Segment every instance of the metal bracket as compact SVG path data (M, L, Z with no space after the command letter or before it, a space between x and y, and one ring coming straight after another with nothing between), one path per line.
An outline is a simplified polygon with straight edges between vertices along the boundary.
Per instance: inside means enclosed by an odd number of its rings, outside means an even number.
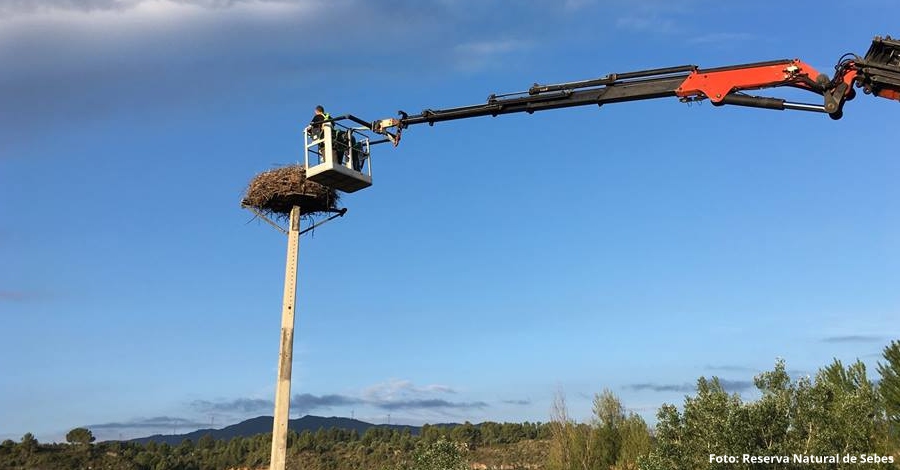
M343 217L347 211L347 208L340 209L334 209L337 213L329 217L324 220L313 225L299 232L300 236L301 235L314 229L319 226L332 220L339 217Z
M336 213L322 221L318 222L299 232L299 235L306 233L336 218L344 216L347 211L347 208L343 208L339 209L331 209L330 211ZM264 215L264 214L253 207L248 206L244 206L244 208L248 209L254 213L258 217L270 225L277 230L286 235L290 233L284 228Z
M288 231L264 215L264 214L253 207L247 206L242 206L247 209L248 209L252 212L258 217L279 231L288 236Z

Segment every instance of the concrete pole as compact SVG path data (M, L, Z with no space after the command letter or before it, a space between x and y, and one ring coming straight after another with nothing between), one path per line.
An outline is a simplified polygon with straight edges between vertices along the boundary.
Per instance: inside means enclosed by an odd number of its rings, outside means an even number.
M290 227L289 232L283 301L280 349L278 368L278 378L275 401L272 447L270 470L285 470L286 461L287 435L290 403L292 358L296 296L297 270L299 247L300 217L300 206L294 206L290 214Z

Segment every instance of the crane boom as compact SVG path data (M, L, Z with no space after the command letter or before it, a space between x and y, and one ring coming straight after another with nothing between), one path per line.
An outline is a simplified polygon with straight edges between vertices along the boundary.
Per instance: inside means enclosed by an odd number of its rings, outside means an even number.
M703 69L693 65L686 65L607 75L600 78L555 84L536 84L524 91L499 95L490 95L485 103L442 109L426 109L414 116L401 111L398 117L378 120L370 123L350 114L321 121L322 130L312 133L312 125L305 130L306 179L346 192L358 191L372 184L370 146L388 142L398 145L404 129L412 125L517 113L532 113L545 110L673 97L685 102L708 100L715 106L731 105L778 110L792 110L824 113L836 120L842 117L844 104L856 96L855 88L861 88L864 93L900 102L900 42L889 37L875 37L865 57L847 54L838 61L832 78L799 59L788 59ZM818 95L821 101L814 103L791 102L781 98L760 96L751 93L759 89L795 88Z
M865 58L855 56L842 58L835 67L834 77L823 74L799 59L788 59L703 69L693 65L687 65L623 73L615 73L594 79L546 85L535 84L525 91L489 96L485 103L444 109L426 109L414 115L399 111L399 117L379 120L372 123L369 129L385 136L396 145L399 141L402 130L412 125L425 123L432 125L439 122L483 116L495 116L522 112L530 114L539 111L590 105L595 105L670 97L676 97L683 102L706 100L717 106L732 105L779 110L794 110L825 113L835 120L842 117L844 103L855 98L854 84L869 94L893 100L900 100L900 41L876 36ZM823 97L819 103L798 103L779 98L758 96L746 92L779 87L793 87L811 92Z

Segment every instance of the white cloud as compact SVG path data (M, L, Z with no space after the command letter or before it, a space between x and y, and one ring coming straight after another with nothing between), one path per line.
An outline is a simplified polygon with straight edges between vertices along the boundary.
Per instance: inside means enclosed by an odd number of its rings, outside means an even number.
M69 48L84 45L78 54L88 55L99 46L103 50L128 48L134 40L155 39L197 31L203 33L215 29L227 29L236 24L265 24L289 19L301 24L316 17L325 4L318 0L297 1L279 0L96 0L84 3L69 2L61 0L16 8L0 9L0 54L22 48L16 45L24 40L45 43L58 42ZM83 44L93 40L94 44Z
M456 51L465 54L471 54L483 56L496 55L526 48L529 45L527 41L511 39L501 39L503 40L472 42L461 44L455 47Z
M492 64L496 64L502 61L503 56L516 52L525 50L531 47L530 41L515 39L500 39L494 40L475 41L464 43L454 46L453 51L456 58L455 62L458 68L462 70L471 71L487 67Z
M432 384L419 387L408 380L394 379L389 380L369 387L363 390L363 395L368 401L379 402L388 402L404 398L428 395L431 394L451 394L456 393L454 389L446 385Z
M0 140L5 146L31 144L50 130L65 129L112 120L126 113L137 120L157 112L172 115L219 105L230 106L245 90L273 90L279 87L299 98L304 87L314 88L321 83L364 77L368 83L417 69L436 76L512 66L543 43L539 37L562 29L549 27L573 15L551 15L531 4L511 6L495 2L480 3L457 0L396 0L388 9L374 1L355 0L0 0L0 99ZM548 14L543 30L537 31L522 20L485 28L485 22L500 12L522 19ZM584 8L589 3L574 0L570 7Z
M641 15L632 15L621 17L616 20L616 26L621 29L643 33L674 33L679 32L681 28L674 19L661 16L657 14L643 14Z
M732 33L711 33L693 37L687 40L689 44L717 44L749 41L757 39L756 35L748 33L730 32Z
M316 4L321 4L321 0L14 0L0 3L0 18L6 19L27 16L38 16L63 15L69 13L74 13L84 16L101 15L105 13L123 14L130 12L148 12L177 13L196 8L210 10L238 9L245 12L260 11L276 11L288 8L307 8Z
M241 89L270 87L274 84L300 81L297 77L315 77L319 68L309 66L309 62L330 60L325 51L308 53L302 41L312 38L311 26L330 28L350 0L333 2L330 7L324 0L285 1L281 0L248 0L223 2L219 0L96 0L84 2L57 1L5 3L0 18L0 95L0 140L7 150L14 145L28 145L50 129L69 128L127 113L177 113L199 103L226 102ZM327 6L328 15L318 14Z
M637 2L620 2L622 9L615 22L615 26L619 29L646 34L678 34L690 29L691 19L695 12L705 0L644 0Z
M320 1L248 0L96 0L77 8L65 1L0 10L0 55L6 50L14 53L21 41L35 41L43 44L57 42L67 47L84 46L78 53L88 55L97 49L126 49L136 40L164 38L174 33L187 33L197 30L222 29L237 23L262 22L289 19L301 22L314 18L323 5Z
M595 0L565 0L563 8L567 11L572 12L580 10L587 7L592 6L595 2Z

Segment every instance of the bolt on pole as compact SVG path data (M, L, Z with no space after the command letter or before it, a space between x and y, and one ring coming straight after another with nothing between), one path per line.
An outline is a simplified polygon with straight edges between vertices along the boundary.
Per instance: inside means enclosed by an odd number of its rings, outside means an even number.
M290 228L288 234L288 242L284 289L279 360L278 367L278 378L276 390L270 470L284 470L286 463L287 437L290 403L292 357L296 302L297 278L300 229L300 206L293 206L290 215Z

